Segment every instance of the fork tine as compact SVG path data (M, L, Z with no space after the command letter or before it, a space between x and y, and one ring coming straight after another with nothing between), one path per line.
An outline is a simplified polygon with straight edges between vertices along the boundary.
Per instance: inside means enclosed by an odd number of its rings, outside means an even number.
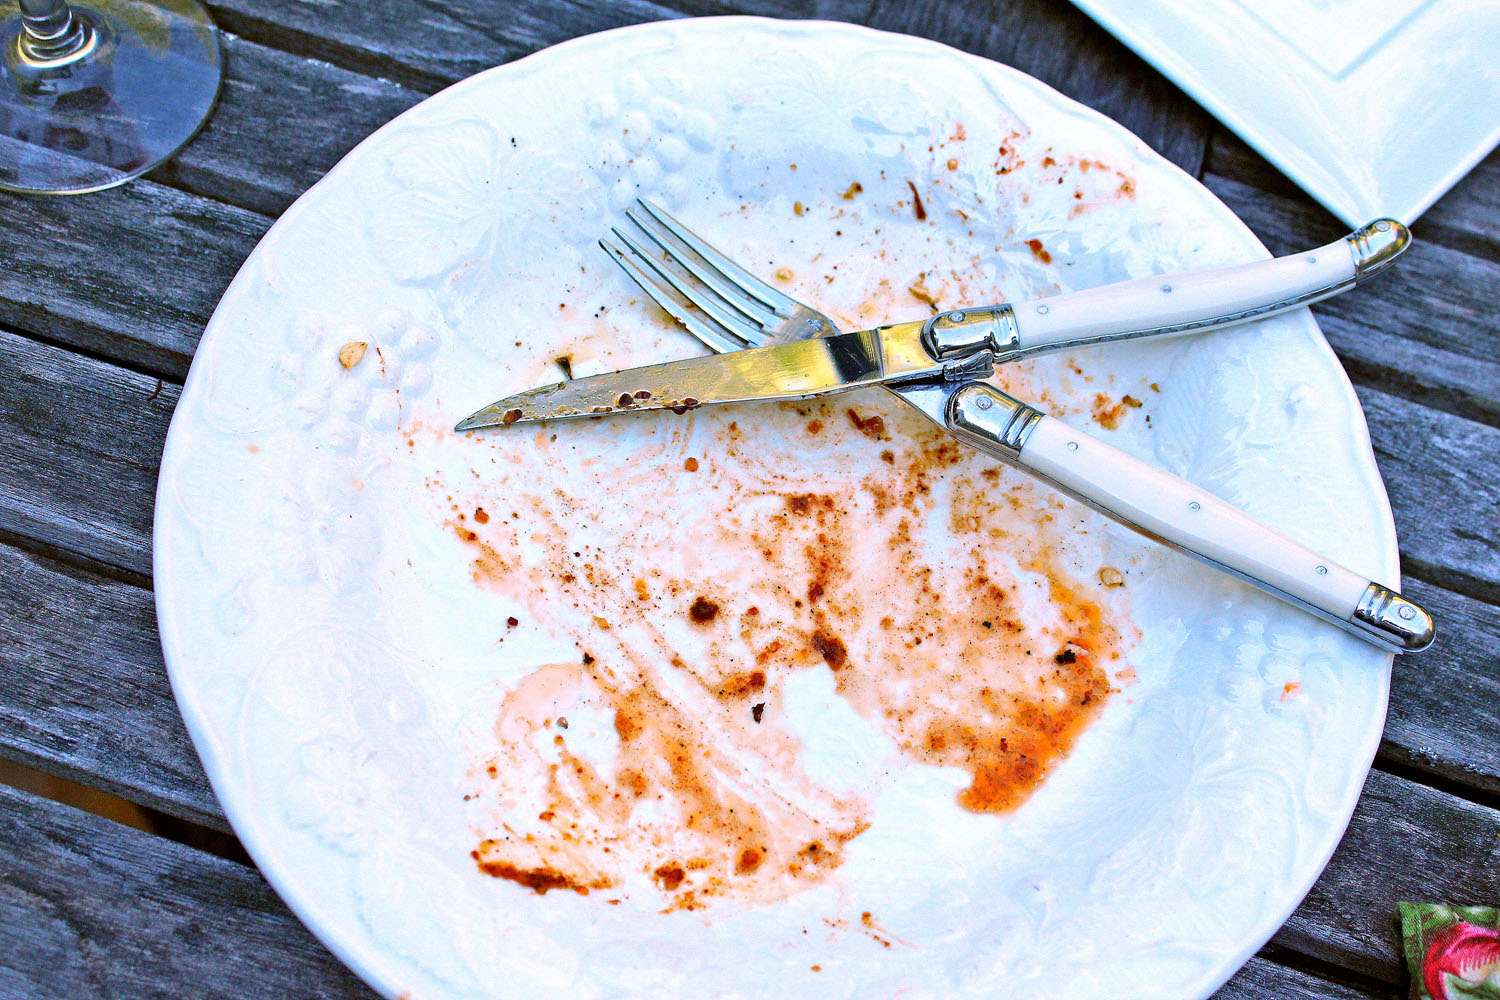
M788 317L802 307L801 303L766 283L714 248L661 208L643 199L637 199L637 203L655 220L705 261L733 282L742 291L753 296L780 317Z
M630 236L618 229L613 229L614 236L631 249L639 260L643 262L676 292L722 326L748 343L756 343L765 336L760 329L711 292L693 285L667 268L653 253Z
M652 218L644 217L632 210L627 210L626 215L665 255L691 274L747 319L762 329L778 326L783 318L755 297L754 293L736 284L733 277L722 273L711 263L701 259L694 249L680 247L670 234L674 232ZM695 237L703 247L709 246Z
M744 349L747 345L736 341L729 332L722 330L686 308L656 284L655 280L635 260L632 256L606 239L600 239L599 244L646 294L694 336L707 346L719 353L731 352Z

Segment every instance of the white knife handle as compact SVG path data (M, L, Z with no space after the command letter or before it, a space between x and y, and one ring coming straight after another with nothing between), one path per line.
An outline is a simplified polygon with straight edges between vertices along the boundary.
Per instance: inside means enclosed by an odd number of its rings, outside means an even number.
M971 308L942 313L929 320L926 333L929 349L937 359L968 353L979 345L995 352L997 363L1032 354L1128 339L1204 331L1280 313L1336 294L1388 267L1410 243L1410 232L1398 221L1381 218L1335 242L1308 252L1223 268L1143 278L1016 304Z
M1418 605L1283 536L1205 490L1062 423L982 383L973 382L956 389L948 399L947 427L960 439L1034 475L1128 527L1227 572L1387 650L1402 653L1424 649L1435 636L1431 616Z

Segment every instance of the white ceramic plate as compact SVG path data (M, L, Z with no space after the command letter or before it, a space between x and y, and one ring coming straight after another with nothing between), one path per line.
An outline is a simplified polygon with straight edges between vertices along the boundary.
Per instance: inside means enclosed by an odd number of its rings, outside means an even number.
M1159 69L1351 227L1383 215L1412 222L1500 142L1500 5L1457 0L1074 0L1075 4Z
M206 331L168 437L156 507L155 572L161 632L175 693L221 803L268 880L330 948L390 997L629 996L1206 996L1274 931L1314 881L1347 823L1382 728L1390 659L1365 645L1162 549L951 447L875 392L802 413L778 406L593 422L548 433L455 437L446 428L492 398L554 378L562 354L580 375L699 351L614 273L594 243L636 194L656 198L723 247L853 327L881 315L922 316L927 303L1012 297L1264 255L1250 233L1208 192L1118 127L1015 71L927 42L840 25L728 19L653 24L580 39L468 80L410 110L362 144L279 220L241 270ZM1393 529L1355 396L1309 315L1208 336L1100 349L1006 371L1005 383L1379 580L1397 579ZM1047 587L1087 596L1122 638L1093 637L1116 693L1030 801L1004 816L960 807L970 774L881 714L896 664L929 681L902 709L961 722L981 671L1009 681L980 628L973 569L984 566L1047 663L1063 638ZM562 843L545 785L561 757L561 707L525 721L521 698L567 705L566 764L606 771L629 737L595 687L637 666L660 679L668 653L684 653L667 696L770 841L814 828L838 837L843 856L809 875L770 848L760 873L721 872L728 846L641 806L624 832L584 816L579 842ZM888 670L859 693L814 657L769 661L763 723L729 695L706 701L696 683L762 640L745 605L757 600L806 646L801 593L840 627L854 667ZM601 889L541 893L479 871L470 853L506 821L516 832L498 853L531 850ZM831 496L819 552L838 550L827 596L811 594L793 498L802 490ZM675 888L649 866L695 849L708 857ZM885 441L872 441L845 419L844 407L886 420ZM695 707L749 767L723 762ZM687 613L702 593L724 607L710 625ZM337 358L350 341L370 345L350 371ZM1101 567L1121 569L1125 587L1101 587ZM979 636L955 659L950 637ZM1015 630L995 646L1020 657Z

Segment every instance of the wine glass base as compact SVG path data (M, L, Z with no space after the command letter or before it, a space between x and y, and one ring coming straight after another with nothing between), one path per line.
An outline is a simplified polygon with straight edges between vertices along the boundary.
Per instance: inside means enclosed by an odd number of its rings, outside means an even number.
M75 16L92 35L89 45L74 57L39 59L22 44L19 16L0 25L0 190L24 193L68 194L95 191L124 183L163 162L190 140L206 120L216 99L222 74L218 32L198 0L80 0L71 4Z

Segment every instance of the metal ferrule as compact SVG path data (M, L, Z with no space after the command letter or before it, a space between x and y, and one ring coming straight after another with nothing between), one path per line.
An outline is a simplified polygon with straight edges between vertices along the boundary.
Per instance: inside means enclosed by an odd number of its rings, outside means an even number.
M1012 309L1007 304L970 309L946 311L933 316L923 325L922 344L933 359L944 362L973 358L982 352L989 355L991 365L1012 360L1020 355L1020 331ZM975 377L970 373L961 377Z
M1029 436L1044 415L1034 408L986 384L970 384L952 393L947 404L947 426L959 439L1008 461L1018 460Z
M1364 226L1346 237L1355 261L1355 282L1363 281L1385 269L1407 248L1411 241L1410 231L1401 223L1393 219L1381 218Z
M1435 625L1429 613L1420 606L1387 587L1371 582L1367 588L1349 621L1364 634L1398 652L1414 652L1426 648L1435 638Z

